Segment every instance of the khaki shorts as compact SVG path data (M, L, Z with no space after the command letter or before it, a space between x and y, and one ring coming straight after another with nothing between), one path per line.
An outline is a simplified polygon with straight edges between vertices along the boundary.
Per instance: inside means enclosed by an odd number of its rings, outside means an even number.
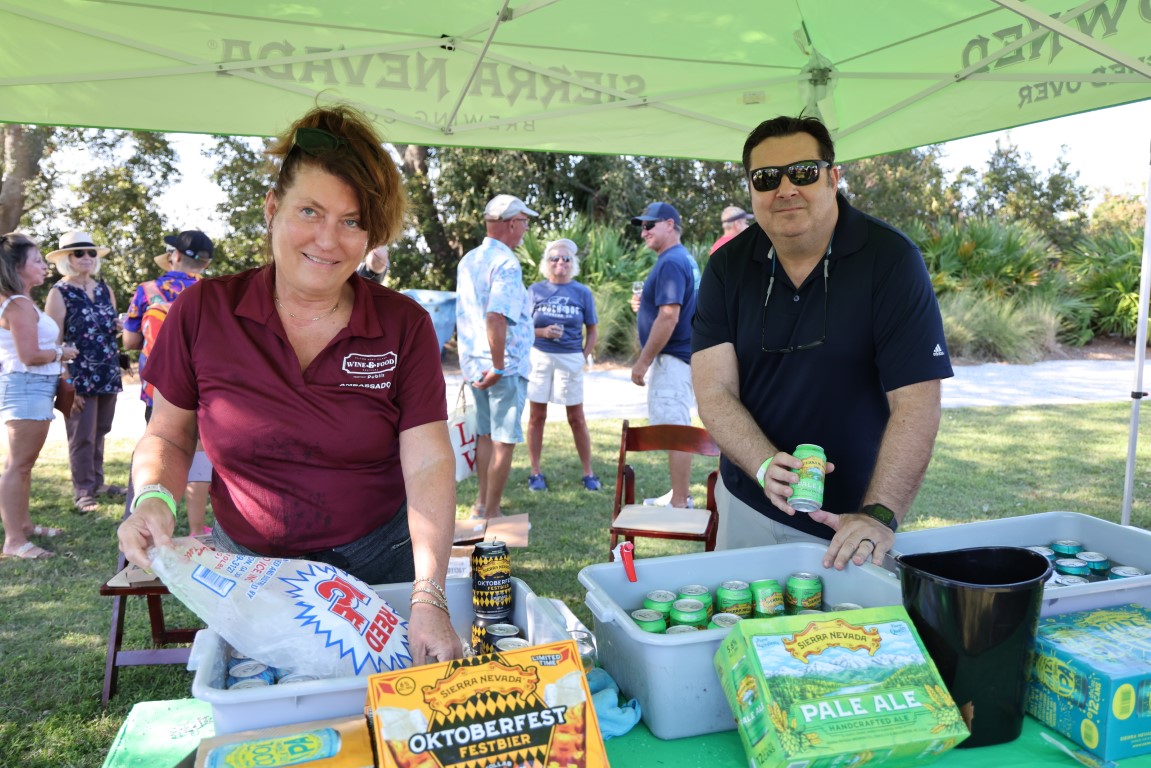
M648 420L651 425L667 424L682 425L691 425L691 410L695 403L690 365L671 355L660 354L649 370L646 384L648 389Z
M812 542L827 546L828 540L795 529L769 518L730 493L726 488L721 474L717 482L715 492L719 521L715 549L720 550L754 547L797 542Z
M582 353L550 353L531 348L530 353L531 371L528 379L527 392L527 399L534 403L554 403L566 406L581 405L584 398L584 370L585 359Z

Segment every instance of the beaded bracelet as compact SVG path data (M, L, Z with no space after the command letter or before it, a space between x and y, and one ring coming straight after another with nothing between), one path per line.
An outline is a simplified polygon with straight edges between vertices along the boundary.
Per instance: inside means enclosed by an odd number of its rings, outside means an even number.
M412 598L411 603L413 606L418 603L422 603L432 605L443 611L450 616L450 612L448 606L442 602L418 598Z

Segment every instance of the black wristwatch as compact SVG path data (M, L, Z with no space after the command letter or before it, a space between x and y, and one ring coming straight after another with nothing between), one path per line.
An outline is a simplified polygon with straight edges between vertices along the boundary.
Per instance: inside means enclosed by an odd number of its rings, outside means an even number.
M899 522L892 510L880 503L865 504L861 509L859 513L870 517L882 523L893 532L897 531Z

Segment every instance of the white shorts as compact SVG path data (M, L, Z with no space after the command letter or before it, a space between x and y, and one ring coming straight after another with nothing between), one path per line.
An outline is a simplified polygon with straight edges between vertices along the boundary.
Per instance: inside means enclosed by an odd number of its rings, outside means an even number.
M527 393L528 400L535 403L554 403L567 406L582 404L584 397L584 371L585 359L582 353L551 353L538 350L533 347L530 351L531 371L528 378Z
M733 495L727 490L721 474L717 481L715 492L719 520L716 542L716 550L732 549L798 542L812 542L826 545L828 540L793 528L766 516Z
M680 425L692 425L691 411L695 403L690 365L671 355L660 354L649 370L646 384L648 389L648 420L651 425L667 424Z

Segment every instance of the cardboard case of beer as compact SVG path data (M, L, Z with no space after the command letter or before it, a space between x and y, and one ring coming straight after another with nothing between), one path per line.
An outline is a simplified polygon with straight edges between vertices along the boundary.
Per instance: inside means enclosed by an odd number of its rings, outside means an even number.
M927 765L968 737L969 732L904 608L898 606L745 620L735 625L714 656L715 669L735 719L751 767L778 768L799 765L811 768L881 763L888 768Z
M1040 618L1034 650L1031 678L1027 693L1027 712L1038 720L1106 760L1114 760L1151 753L1151 611L1139 604L1094 609Z
M375 763L367 718L361 715L244 731L203 739L197 751L195 768L224 768L294 766L305 764L310 768L374 768Z
M379 764L383 768L485 768L492 766L535 768L595 768L609 764L575 641L564 641L372 675L368 682L368 700Z

